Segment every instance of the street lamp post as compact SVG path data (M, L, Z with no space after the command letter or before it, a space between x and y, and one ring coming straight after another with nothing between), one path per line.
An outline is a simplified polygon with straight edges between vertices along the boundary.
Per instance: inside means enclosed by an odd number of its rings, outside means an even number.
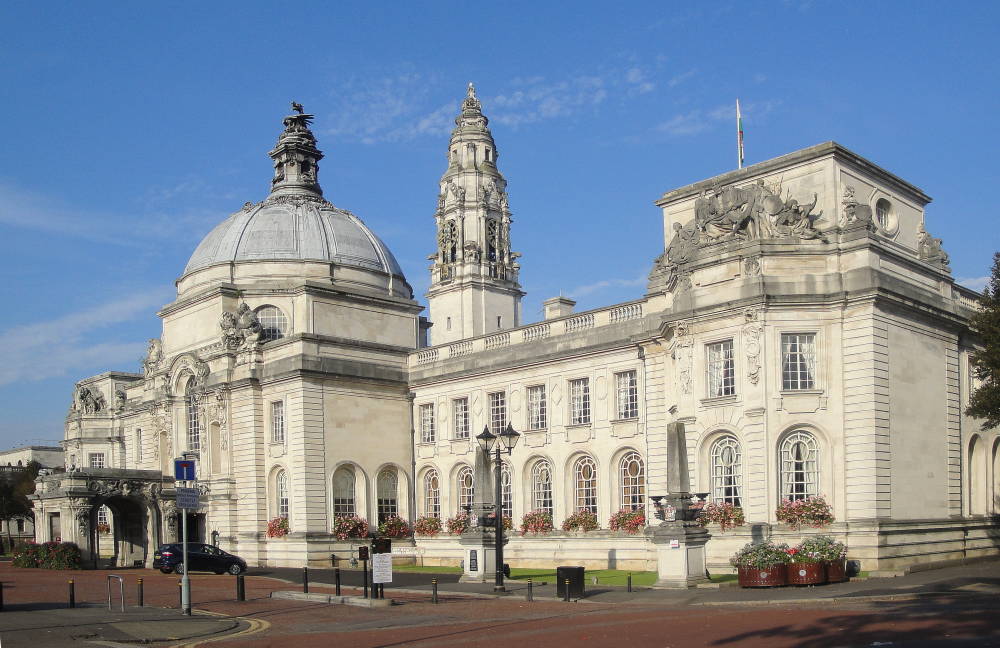
M503 553L504 536L503 517L502 455L504 449L510 455L520 436L513 428L509 422L505 429L498 435L491 433L487 425L477 439L489 460L491 452L495 451L494 466L496 487L495 496L495 581L494 592L504 592Z

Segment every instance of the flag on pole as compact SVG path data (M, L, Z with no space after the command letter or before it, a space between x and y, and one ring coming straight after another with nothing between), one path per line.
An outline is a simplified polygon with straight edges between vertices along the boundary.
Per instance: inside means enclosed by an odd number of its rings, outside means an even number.
M738 168L742 169L744 158L744 136L740 106L738 98L736 101L736 113L738 137Z

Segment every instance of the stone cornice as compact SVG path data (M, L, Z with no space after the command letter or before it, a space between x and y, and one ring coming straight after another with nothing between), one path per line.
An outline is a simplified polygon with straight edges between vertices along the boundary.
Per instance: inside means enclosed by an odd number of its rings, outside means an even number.
M876 178L885 184L907 195L922 205L929 203L932 199L919 188L833 141L829 141L820 144L707 179L687 185L666 192L653 203L662 208L671 203L697 196L704 190L719 186L744 183L763 175L767 175L779 170L824 158L832 157L836 160Z

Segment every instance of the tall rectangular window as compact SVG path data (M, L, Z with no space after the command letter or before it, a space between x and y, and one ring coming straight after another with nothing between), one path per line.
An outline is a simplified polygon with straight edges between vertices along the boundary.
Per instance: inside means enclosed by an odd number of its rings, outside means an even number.
M709 397L735 396L735 364L732 339L707 345L707 367L708 371L707 380Z
M436 440L434 414L434 405L429 403L420 405L419 410L419 415L421 438L421 443L434 443Z
M89 453L88 457L89 459L89 468L105 468L105 455L102 451L97 453Z
M286 437L285 432L284 401L275 401L271 403L271 441L274 443L284 443Z
M638 399L636 371L632 370L615 374L616 393L617 415L617 419L629 419L638 417Z
M490 429L493 434L499 434L503 431L507 424L507 412L505 392L500 391L488 394L490 421Z
M589 378L570 380L570 425L589 424L591 420L590 405Z
M782 390L804 390L815 389L816 379L816 337L814 333L794 333L781 335L782 360Z
M545 385L537 385L527 387L527 397L528 417L527 426L529 430L538 430L547 428L546 395L546 390Z
M452 400L454 425L454 438L460 440L469 438L470 426L468 402L468 398L458 398Z
M137 427L135 434L135 450L134 448L135 463L138 464L142 461L142 430Z

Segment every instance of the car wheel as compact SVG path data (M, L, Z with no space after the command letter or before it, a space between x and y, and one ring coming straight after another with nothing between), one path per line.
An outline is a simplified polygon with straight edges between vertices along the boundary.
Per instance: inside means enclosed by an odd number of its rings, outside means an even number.
M172 569L168 567L162 567L159 569L163 574L167 574L171 573Z
M184 573L184 567L183 563L177 563L173 568L173 570L176 574L181 575Z
M228 573L234 575L238 575L244 570L238 563L232 563L228 569Z

